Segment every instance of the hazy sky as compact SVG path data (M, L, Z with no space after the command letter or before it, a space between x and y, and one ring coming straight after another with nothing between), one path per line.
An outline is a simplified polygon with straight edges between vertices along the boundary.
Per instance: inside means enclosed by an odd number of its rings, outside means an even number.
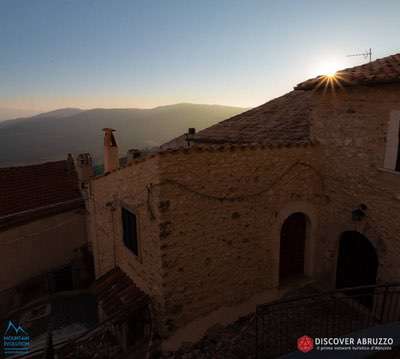
M42 110L70 106L86 108L93 107L149 107L180 102L213 103L242 106L253 106L291 90L296 83L325 71L332 66L341 68L363 63L363 58L347 58L346 54L361 52L372 46L374 59L400 51L400 0L337 1L333 0L276 0L272 1L172 0L0 0L0 107Z

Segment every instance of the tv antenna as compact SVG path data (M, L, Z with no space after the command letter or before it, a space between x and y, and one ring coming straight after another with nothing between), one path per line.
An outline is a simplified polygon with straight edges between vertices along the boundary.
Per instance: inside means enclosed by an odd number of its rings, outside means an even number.
M366 59L369 58L369 62L373 61L372 60L372 50L373 49L369 48L370 49L362 53L352 54L346 56L349 57L357 57L362 56Z

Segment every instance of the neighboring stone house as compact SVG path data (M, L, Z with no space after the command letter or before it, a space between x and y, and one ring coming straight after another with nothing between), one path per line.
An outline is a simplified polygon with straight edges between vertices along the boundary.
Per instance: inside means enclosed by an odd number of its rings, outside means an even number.
M262 298L276 299L280 288L307 277L333 288L398 280L400 276L398 257L400 253L400 153L399 146L400 98L400 54L339 72L334 78L322 76L297 85L294 91L197 133L193 129L150 154L130 159L125 168L118 168L117 144L111 129L105 129L106 173L94 179L90 185L91 240L93 244L96 276L100 277L116 267L120 267L139 287L151 297L159 331L163 338L170 337L200 318L210 317L224 307L235 306L264 294Z
M78 270L90 268L90 255L87 246L87 212L83 195L84 185L90 172L90 166L85 166L85 156L79 156L81 161L76 169L72 156L66 160L27 166L0 168L0 257L2 268L0 275L0 297L3 311L12 306L25 305L30 300L47 293L50 285L52 290L61 291L78 287L84 282L89 280L90 273ZM81 176L79 180L77 168Z

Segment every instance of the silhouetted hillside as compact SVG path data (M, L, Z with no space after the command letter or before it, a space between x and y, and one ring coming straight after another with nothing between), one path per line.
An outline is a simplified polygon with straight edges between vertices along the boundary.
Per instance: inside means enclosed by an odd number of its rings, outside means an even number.
M14 118L16 118L32 116L38 113L39 111L24 109L20 109L8 108L0 107L0 122Z
M67 153L77 154L83 152L90 152L98 163L102 161L102 128L111 127L117 130L116 136L122 156L129 148L149 148L160 144L186 132L188 127L194 127L199 130L244 111L244 108L213 105L178 104L150 109L94 109L90 110L70 109L62 109L30 117L7 121L0 123L0 166L6 166L61 159L66 158Z

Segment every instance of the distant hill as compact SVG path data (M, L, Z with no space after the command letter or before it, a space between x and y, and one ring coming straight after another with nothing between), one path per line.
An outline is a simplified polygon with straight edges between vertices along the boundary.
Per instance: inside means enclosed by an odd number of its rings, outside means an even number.
M66 158L67 153L77 154L84 152L90 152L97 163L102 163L103 139L102 127L111 127L117 130L116 135L121 157L131 148L148 148L159 145L187 131L188 127L194 127L198 130L202 129L246 110L244 108L215 105L178 104L174 105L157 107L152 109L98 109L84 110L72 108L56 110L27 118L22 118L6 121L0 123L0 167L19 165Z
M0 107L0 122L6 120L8 120L12 118L23 117L32 116L38 113L39 111L23 109L19 109L9 108Z
M43 117L46 117L61 118L75 115L83 111L84 110L82 110L78 108L61 108L63 109L59 109L44 113L39 114L33 117L45 118Z
M14 125L21 122L25 122L27 120L48 118L52 118L56 119L66 117L72 116L79 113L84 111L78 108L61 108L63 109L59 109L48 112L41 113L33 115L21 117L15 118L17 117L8 117L7 119L3 119L3 120L0 124L0 128L3 127L10 125Z

